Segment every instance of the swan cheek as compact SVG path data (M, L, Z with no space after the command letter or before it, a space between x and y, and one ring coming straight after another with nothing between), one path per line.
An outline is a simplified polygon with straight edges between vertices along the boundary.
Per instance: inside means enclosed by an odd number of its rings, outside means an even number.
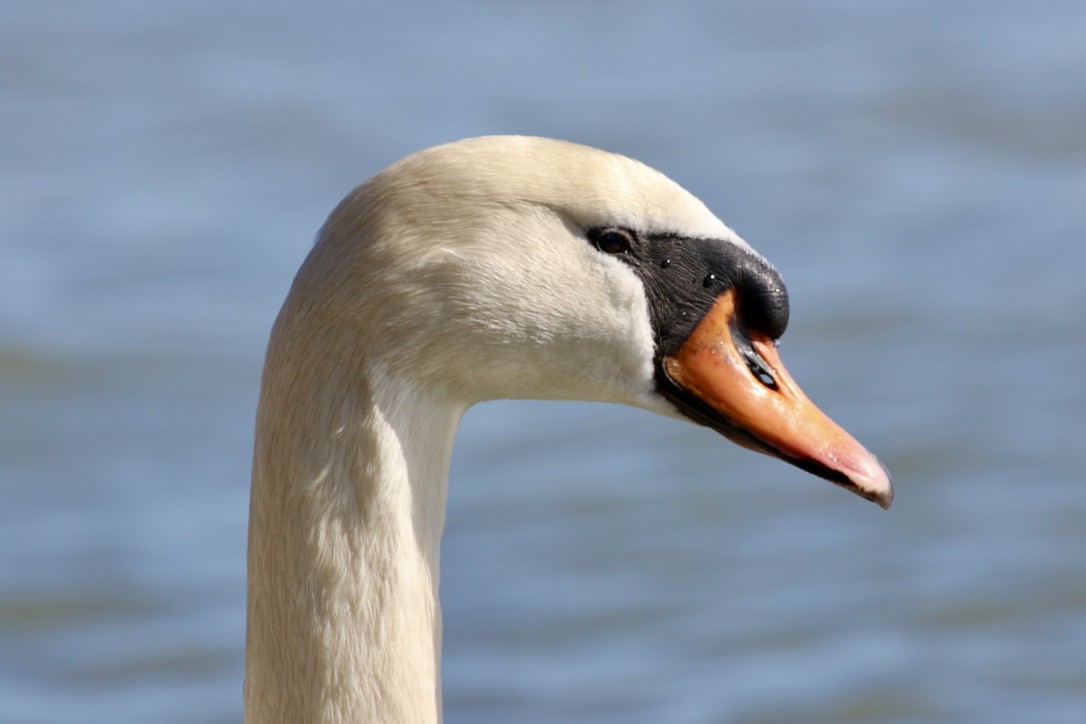
M615 263L616 276L611 287L609 303L606 307L612 311L607 316L614 327L612 350L613 360L608 381L613 384L617 393L613 401L671 415L675 414L669 407L661 405L659 397L655 391L654 373L655 337L649 310L649 302L643 282L625 266Z
M666 381L660 391L693 420L709 426L743 446L780 458L840 485L888 509L893 499L892 481L881 463L851 436L817 408L791 378L780 359L775 341L763 334L745 331L737 318L737 292L733 289L722 294L677 351L660 359L660 366Z

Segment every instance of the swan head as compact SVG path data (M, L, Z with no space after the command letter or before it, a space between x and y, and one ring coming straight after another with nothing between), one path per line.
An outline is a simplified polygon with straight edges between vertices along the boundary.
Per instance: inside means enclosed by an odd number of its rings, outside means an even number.
M344 199L325 223L284 307L322 332L313 354L349 356L369 380L401 379L413 388L466 406L492 398L582 399L625 403L709 426L742 446L776 456L887 507L893 498L890 479L878 460L811 403L781 365L776 343L788 324L788 295L776 269L684 189L664 175L632 159L575 144L539 138L502 136L465 140L428 149L405 158L365 182Z

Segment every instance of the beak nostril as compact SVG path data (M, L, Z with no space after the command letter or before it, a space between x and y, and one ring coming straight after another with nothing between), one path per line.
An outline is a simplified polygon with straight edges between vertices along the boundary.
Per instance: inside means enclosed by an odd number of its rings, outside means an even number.
M767 363L756 353L748 353L745 356L748 367L755 378L759 380L765 387L774 390L778 389L778 384Z

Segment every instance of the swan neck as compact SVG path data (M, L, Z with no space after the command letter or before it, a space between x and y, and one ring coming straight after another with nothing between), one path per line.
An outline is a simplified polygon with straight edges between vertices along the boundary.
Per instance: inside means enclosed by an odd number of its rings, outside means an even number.
M438 596L440 543L444 520L452 442L463 408L370 371L303 384L298 375L286 380L268 362L258 415L250 517L246 702L247 720L254 722L440 721L441 616ZM345 379L361 380L345 386Z

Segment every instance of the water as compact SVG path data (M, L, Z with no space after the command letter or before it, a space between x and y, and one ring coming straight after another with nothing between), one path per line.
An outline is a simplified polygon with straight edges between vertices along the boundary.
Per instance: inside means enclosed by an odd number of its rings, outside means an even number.
M1086 7L1078 3L690 3L671 9L652 3L404 3L379 7L245 2L9 2L0 13L0 641L0 722L240 721L243 665L245 524L252 420L264 341L278 305L322 218L350 187L403 154L441 141L492 132L525 132L566 138L634 155L681 181L778 265L794 304L782 357L813 398L885 460L897 479L898 499L889 512L696 428L628 409L589 404L491 403L468 413L455 452L443 563L445 709L449 722L548 721L1081 721L1086 715L1086 453L1081 442L1086 358Z

